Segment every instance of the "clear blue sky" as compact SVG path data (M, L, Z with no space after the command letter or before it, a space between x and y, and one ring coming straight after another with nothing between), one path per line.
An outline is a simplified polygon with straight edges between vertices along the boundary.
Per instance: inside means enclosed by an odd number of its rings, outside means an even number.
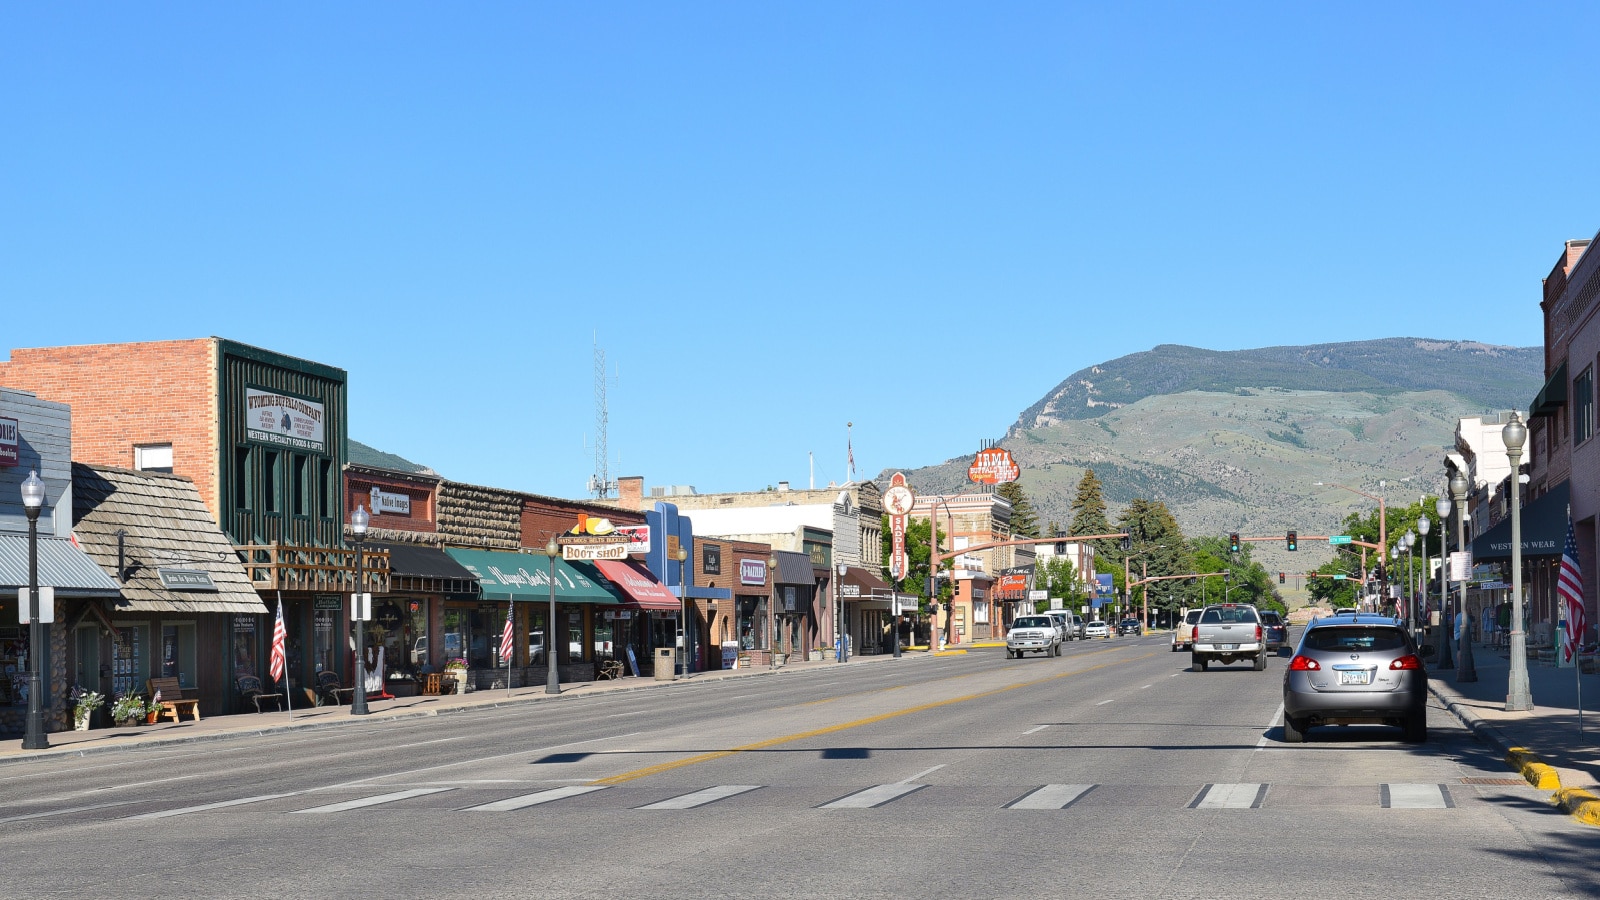
M362 4L7 4L0 8L0 303L0 356L12 347L222 336L343 367L351 374L351 435L465 481L578 497L592 468L594 339L621 374L609 390L611 472L717 491L806 482L811 451L819 484L843 479L846 421L862 475L967 454L1075 369L1167 342L1221 349L1402 336L1539 344L1539 285L1566 240L1598 229L1592 36L1600 22L1595 4L1246 4L384 3Z

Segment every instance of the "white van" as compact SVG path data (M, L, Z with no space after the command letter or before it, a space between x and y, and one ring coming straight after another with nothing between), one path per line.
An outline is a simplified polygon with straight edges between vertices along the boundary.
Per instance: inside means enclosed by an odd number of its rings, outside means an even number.
M1054 619L1062 633L1062 640L1066 641L1082 639L1084 626L1083 620L1078 616L1065 610L1048 610L1044 613Z

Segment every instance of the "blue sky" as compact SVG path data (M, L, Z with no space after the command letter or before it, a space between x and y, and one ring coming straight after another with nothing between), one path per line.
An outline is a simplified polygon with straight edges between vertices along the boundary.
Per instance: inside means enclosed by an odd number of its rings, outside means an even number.
M784 481L843 480L847 420L862 475L969 453L1074 370L1166 342L1222 349L1402 336L1539 344L1539 285L1567 239L1593 236L1600 218L1587 158L1597 142L1592 57L1581 39L1600 24L1593 4L1259 4L387 3L0 6L0 303L0 356L12 347L223 336L348 369L352 436L471 482L577 497L594 467L593 345L599 341L617 378L609 385L611 472L708 490L749 490Z

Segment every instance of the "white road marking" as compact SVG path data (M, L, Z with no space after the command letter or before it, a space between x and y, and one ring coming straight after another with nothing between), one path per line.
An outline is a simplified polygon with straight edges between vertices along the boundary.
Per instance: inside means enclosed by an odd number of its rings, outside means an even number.
M453 790L452 788L418 788L379 795L317 807L293 811L300 814L315 813L333 813L390 803L421 796Z
M915 781L940 769L944 768L948 764L939 764L900 781L896 784L904 785Z
M232 807L297 795L304 792L291 792L279 794L264 795L208 804L166 810L128 817L132 819L157 819L192 813Z
M1029 735L1045 729L1050 726L1046 724L1044 725L1038 725L1022 733L1024 735Z
M1381 785L1381 804L1382 808L1407 809L1438 809L1453 808L1454 804L1445 786L1438 784L1386 784Z
M640 710L609 714L605 717L618 717L642 714L653 712L654 710L645 709L647 710Z
M759 789L761 785L724 785L710 788L636 808L640 810L683 810L692 809L755 790Z
M1095 785L1073 784L1055 784L1043 786L1023 796L1006 807L1010 809L1046 810L1056 810L1065 809L1092 789Z
M1259 808L1265 797L1268 785L1255 783L1242 783L1238 784L1208 784L1190 805L1190 808L1203 809L1246 809Z
M1141 689L1147 689L1153 686L1154 685L1149 684L1148 684L1141 686L1140 690Z
M1268 723L1267 727L1268 729L1280 723L1285 710L1284 704L1281 701ZM1257 742L1255 748L1258 751L1266 748L1267 738L1264 732Z
M901 783L874 786L823 805L819 809L867 809L879 807L925 787L926 785Z
M59 815L64 815L79 812L90 811L112 807L129 805L141 801L131 800L105 803L19 815L0 819L0 824L29 820Z
M1110 699L1107 699L1096 704L1097 706L1101 705L1105 705L1114 701Z
M607 789L608 786L576 785L551 789L468 808L466 811L497 812L512 811L553 801L586 794Z
M1174 673L1170 675L1168 676L1170 677L1178 677L1179 673Z
M574 742L568 742L541 748L520 750L393 773L367 777L325 787L317 790L335 790L365 784L370 782L394 778L442 769L474 764L512 757L549 752L563 748L610 740L617 740L646 733L642 731Z

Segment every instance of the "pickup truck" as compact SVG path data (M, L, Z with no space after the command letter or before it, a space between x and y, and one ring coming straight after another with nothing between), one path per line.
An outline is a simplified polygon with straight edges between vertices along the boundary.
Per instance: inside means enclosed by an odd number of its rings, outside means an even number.
M1196 625L1191 652L1192 671L1205 671L1209 662L1214 659L1228 665L1237 660L1252 659L1256 671L1265 671L1267 655L1262 624L1258 611L1252 604L1220 604L1204 607Z

